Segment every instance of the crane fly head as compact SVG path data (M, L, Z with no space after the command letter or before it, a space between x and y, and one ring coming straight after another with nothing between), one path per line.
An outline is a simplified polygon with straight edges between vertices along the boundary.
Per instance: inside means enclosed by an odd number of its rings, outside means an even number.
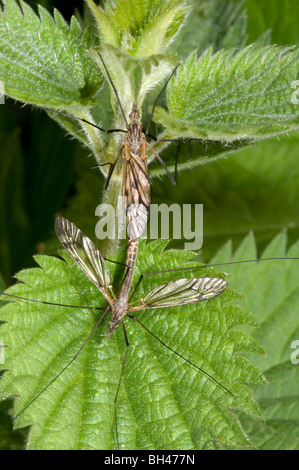
M134 101L132 108L132 112L130 113L129 118L133 123L135 122L139 122L140 118L140 114L137 107L137 103L135 102Z

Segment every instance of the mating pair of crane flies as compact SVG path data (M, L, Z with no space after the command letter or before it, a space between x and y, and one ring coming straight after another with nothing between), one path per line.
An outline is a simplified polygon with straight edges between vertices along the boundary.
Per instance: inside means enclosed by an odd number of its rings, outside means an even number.
M114 296L110 281L110 275L106 262L92 241L79 229L71 222L63 218L57 218L55 225L56 233L63 246L80 268L101 292L109 304L76 354L65 366L33 400L25 406L15 418L19 416L63 373L78 356L89 339L110 310L111 318L107 335L108 339L121 322L122 323L126 344L126 350L114 402L117 443L119 448L117 424L116 404L129 349L129 343L124 321L125 316L135 320L163 345L203 373L231 395L232 393L209 374L163 342L141 322L134 314L140 310L153 309L194 303L210 299L222 293L228 284L223 279L217 278L202 277L190 279L185 278L163 284L151 290L136 304L129 304L139 283L129 298L136 260L138 247L138 239L143 233L147 223L147 218L150 205L150 184L147 165L146 146L150 148L161 163L169 176L174 185L175 181L163 161L146 140L146 136L140 123L140 115L135 102L129 117L131 122L127 122L122 106L106 66L103 62L108 77L117 97L128 130L115 129L104 132L108 133L120 131L126 133L125 141L109 171L106 183L107 188L117 161L124 151L123 195L126 202L127 229L129 238L127 255L126 272L118 296ZM69 306L64 304L57 304L64 308ZM165 88L167 81L157 99Z
M93 242L78 228L70 221L62 217L57 217L55 224L55 230L62 245L83 272L101 293L108 303L108 307L104 308L95 306L71 305L60 303L54 303L27 298L7 293L8 298L35 302L48 305L53 305L67 308L90 309L98 311L103 311L90 332L75 355L61 370L14 418L15 420L36 401L64 372L76 359L109 312L111 317L108 327L107 335L108 339L121 324L123 328L126 349L122 362L121 372L115 394L114 403L114 414L117 445L119 449L119 443L117 421L117 401L128 355L130 346L125 324L126 317L136 322L147 332L169 350L204 375L232 398L237 398L229 388L218 381L211 374L160 339L154 332L138 319L137 313L143 310L151 310L170 307L177 307L212 299L223 293L227 286L227 282L221 278L207 276L187 278L186 277L165 283L150 289L139 300L131 302L143 278L151 274L155 275L170 271L185 271L198 269L206 266L188 266L177 269L171 269L159 272L145 273L141 274L131 294L129 293L132 282L137 254L138 240L132 240L129 244L125 274L117 298L114 294L111 279L111 275L106 262ZM240 262L233 263L220 263L223 264L235 264ZM246 260L250 262L257 260Z
M129 350L129 343L124 320L127 317L134 320L164 346L205 375L234 398L232 392L203 369L195 364L161 340L135 316L135 313L142 310L172 307L196 303L214 298L222 293L227 287L227 282L221 278L207 276L192 278L183 278L165 283L150 290L137 302L130 303L143 277L150 274L156 274L160 272L142 274L133 291L130 295L138 249L138 240L144 231L146 227L151 198L150 193L150 183L147 164L146 147L150 149L161 163L173 184L175 180L169 171L165 163L146 140L146 134L157 140L148 133L157 101L177 67L172 73L154 102L148 125L145 133L140 122L140 115L135 102L131 111L129 124L127 120L118 95L104 61L100 55L103 65L120 107L127 129L117 129L105 130L98 126L85 120L73 116L74 118L88 123L106 133L119 132L126 133L124 142L114 162L109 163L110 167L105 186L107 188L117 161L123 154L124 158L123 185L122 193L125 198L128 239L126 270L117 298L114 294L111 284L111 277L107 264L95 244L78 228L71 222L62 217L57 218L55 224L56 233L62 245L80 268L99 290L109 303L88 336L76 354L36 397L22 409L15 418L19 416L73 363L109 311L111 318L107 335L108 339L122 323L126 345L120 376L114 400L114 410L117 444L119 448L117 421L117 400ZM64 307L88 308L102 310L98 307L75 306L63 304L54 304ZM31 301L27 299L7 293L8 297ZM40 301L31 299L33 301L51 305L51 302ZM196 269L187 267L180 270ZM67 115L59 111L58 114ZM166 270L165 272L178 270Z

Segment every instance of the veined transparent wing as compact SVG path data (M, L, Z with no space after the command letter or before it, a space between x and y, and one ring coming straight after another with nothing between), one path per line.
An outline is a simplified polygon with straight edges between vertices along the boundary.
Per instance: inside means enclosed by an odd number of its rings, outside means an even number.
M148 215L150 204L150 183L148 173L145 151L145 145L141 146L139 154L132 153L129 148L125 144L125 158L123 185L123 195L125 199L127 222L127 231L130 239L137 239L141 237L145 230L147 223Z
M72 258L86 275L96 286L110 303L113 302L108 291L110 284L110 273L105 261L100 252L93 242L75 225L67 219L63 217L58 217L55 221L55 231L62 245L68 252Z
M147 224L148 216L148 209L142 204L131 204L127 209L126 216L127 214L127 230L128 236L131 240L135 240L141 237L145 230Z
M186 279L181 279L163 284L148 292L144 297L141 304L133 308L132 310L140 310L143 308L155 308L175 306L199 302L211 299L221 294L227 288L227 282L221 278L205 277L198 277L200 278Z

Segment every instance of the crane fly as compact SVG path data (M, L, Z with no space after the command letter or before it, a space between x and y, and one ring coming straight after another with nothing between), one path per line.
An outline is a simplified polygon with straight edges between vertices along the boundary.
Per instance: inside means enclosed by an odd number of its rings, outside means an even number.
M97 52L103 65L106 75L116 97L126 128L106 129L86 119L59 111L54 111L47 108L39 107L48 112L68 117L87 124L99 130L105 134L120 133L126 134L122 145L113 163L109 162L99 164L100 167L110 165L105 185L105 189L107 189L115 167L121 156L124 160L123 172L122 193L124 200L124 207L126 218L126 222L127 232L129 239L137 239L141 237L146 228L151 200L151 192L146 150L148 148L163 167L173 185L176 185L176 178L174 178L163 160L147 140L148 136L157 142L203 141L202 139L189 137L185 138L171 139L158 139L149 133L150 127L158 100L180 64L176 66L168 78L154 101L146 130L140 122L140 113L136 102L133 102L131 112L128 120L125 113L118 93L101 54ZM175 177L177 172L177 168L178 152L176 156ZM231 146L231 144L220 142L223 146Z
M208 300L220 295L227 288L227 282L221 278L204 276L195 278L183 278L165 283L149 290L142 298L132 303L131 300L140 282L136 284L133 294L129 296L137 254L138 240L131 240L128 247L127 266L118 296L115 297L111 283L111 275L105 261L100 252L91 240L78 228L74 224L63 217L58 217L55 223L55 230L60 241L73 260L101 293L109 304L106 308L89 307L79 306L104 311L96 322L92 330L76 354L43 390L14 417L16 418L26 410L74 361L105 317L109 310L111 318L108 326L107 339L111 336L121 323L122 324L125 340L126 348L121 369L121 373L118 384L114 401L114 408L117 442L119 448L117 425L117 400L130 346L125 324L125 318L127 317L136 322L164 346L205 375L225 392L234 397L230 390L219 382L203 369L195 364L161 340L135 316L138 312L144 310L181 306ZM63 303L54 305L62 307L71 307ZM5 294L18 298L22 297L10 294ZM51 305L51 302L39 302ZM24 299L29 301L32 299Z
M9 292L4 294L9 298L19 300L26 301L32 306L39 304L45 304L45 309L41 307L40 318L36 321L41 322L42 339L38 333L38 324L31 327L31 316L39 313L38 309L26 307L26 311L29 315L23 327L20 331L16 344L13 358L16 370L14 375L18 381L18 362L21 362L21 372L19 372L22 381L24 371L22 364L26 364L27 360L30 371L31 353L30 346L31 342L35 343L35 337L37 337L38 344L41 344L40 348L40 357L36 357L31 374L28 370L28 377L36 377L33 382L34 386L30 385L28 389L29 393L26 398L27 389L23 390L20 394L23 398L24 404L20 412L16 412L15 420L36 401L39 410L43 409L42 402L38 400L45 391L49 389L49 397L45 403L45 414L50 407L52 415L55 408L55 404L51 404L52 389L51 385L58 380L60 376L64 377L63 382L65 385L59 402L67 401L69 387L74 387L77 382L83 373L88 375L89 369L85 367L84 372L80 370L81 364L81 360L77 361L77 368L69 367L78 357L85 346L91 339L91 344L96 345L96 355L91 354L91 364L92 370L97 367L98 359L102 367L107 363L106 371L107 375L106 379L109 383L110 378L114 373L110 366L110 354L119 354L119 374L115 380L111 382L111 390L109 396L114 396L113 408L113 428L112 427L112 422L105 420L105 411L96 401L95 409L100 428L104 424L115 430L115 442L117 447L121 447L120 443L125 442L124 438L123 417L122 409L124 397L124 391L121 385L125 377L126 381L125 390L130 391L130 380L136 380L135 377L141 377L137 380L144 380L142 368L155 362L155 358L148 357L148 349L143 359L143 348L147 347L148 341L151 337L155 347L151 347L155 355L159 344L168 349L171 355L168 363L164 352L160 357L166 360L165 365L166 369L175 373L171 375L171 380L178 381L182 395L193 393L188 389L185 374L190 374L192 384L196 377L197 384L195 388L204 386L209 388L200 397L200 407L205 405L206 393L211 394L209 387L214 383L214 395L216 391L216 402L212 401L213 405L217 408L220 403L226 403L225 407L230 407L233 400L238 400L240 390L232 377L239 382L238 378L233 375L226 375L228 371L234 370L233 362L230 366L223 356L222 345L222 339L219 344L215 345L216 351L219 346L221 353L221 368L215 368L215 365L209 363L209 358L205 358L205 353L197 353L198 348L197 344L202 334L200 327L199 331L197 324L191 321L184 315L183 320L179 314L177 318L173 313L168 314L167 307L183 307L193 303L194 304L217 297L225 291L227 284L225 280L220 278L207 276L194 277L193 270L207 266L194 266L190 267L186 266L178 269L166 269L165 271L147 272L141 274L131 293L129 294L130 287L132 283L133 274L137 253L137 245L138 241L129 241L128 253L126 265L126 271L117 297L113 294L113 289L111 285L111 275L107 265L100 252L90 239L72 223L66 219L62 218L58 218L56 222L56 230L59 239L71 258L75 263L70 271L68 258L66 258L67 263L56 258L51 258L61 265L67 266L61 270L63 274L59 276L57 286L55 283L55 270L48 273L51 280L51 285L47 288L48 281L46 276L46 284L37 285L37 291L39 296L41 296L41 290L45 291L47 300L55 300L55 303L47 301L34 299L34 286L30 282L26 285L26 278L19 277L22 282L19 289L13 289ZM72 301L63 304L59 299L63 298L61 295L65 296L65 288L73 290L75 285L75 292L80 293L79 298L84 299L84 291L89 283L95 293L100 291L103 297L103 301L108 301L108 306L100 307L102 303L96 295L94 298L95 305L90 305L82 304L71 305ZM152 282L149 287L144 288L142 294L138 300L132 300L135 294L141 285L141 281L150 275L154 275L153 279L154 285L156 276L173 271L182 271L192 270L191 278L184 277L154 286ZM183 340L178 342L175 347L169 347L169 337L175 342L175 338L172 334L168 335L169 326L174 322L178 329L176 334L185 328L185 321L188 334L188 351L187 355ZM90 321L90 325L81 339L82 332L79 337L77 331L83 331L76 325L82 322L81 315L86 316L87 308L91 312ZM60 330L68 332L64 327L65 321L71 331L75 330L74 337L70 336L65 348L68 353L62 355L60 344L63 344L64 337ZM107 384L96 381L93 386L94 394L100 396L106 390ZM157 325L153 328L156 322L155 319L156 314L155 309L161 309L158 316L161 317L161 312L165 311L164 320L165 324L162 329ZM173 358L177 358L177 362L182 364L183 376L176 376L175 372L177 366L172 367ZM152 251L147 251L151 245L157 245L158 242L148 245L139 255L146 261ZM148 393L153 394L153 390L144 395L134 394L134 399L138 403L144 399ZM137 335L130 350L132 354L129 354L130 343L129 339L134 330ZM7 304L5 308L12 306L13 317L19 312L14 308L15 302ZM106 324L100 325L109 312L111 317L108 323L108 329ZM204 369L197 365L197 361L209 364L209 369ZM58 352L54 347L55 355L51 356L52 345L58 343ZM79 366L78 379L74 380L72 376ZM199 337L195 334L196 342L192 341L193 330L199 332ZM160 403L157 407L157 414L161 413L163 409ZM28 336L28 342L25 341L26 349L19 347ZM210 321L209 316L202 319L203 324ZM144 334L136 333L139 327L144 330ZM238 261L230 263L220 263L218 265L242 263ZM71 412L70 405L66 405L66 412ZM120 324L124 333L124 337L118 329ZM104 346L104 351L107 356L99 355ZM68 368L70 371L65 378L63 374ZM48 305L54 313L45 310ZM63 314L67 310L71 310L71 314ZM119 440L119 428L123 437ZM221 326L222 322L218 317L213 320L219 321ZM149 385L144 385L141 388L146 390ZM214 310L214 305L208 314L210 315ZM27 419L25 417L25 425L30 424ZM43 267L44 259L49 257L43 257L43 262L39 264ZM29 333L32 327L32 340ZM80 269L74 269L76 263ZM3 319L11 323L4 315ZM22 319L25 312L20 312ZM185 400L189 401L188 395L185 396ZM219 312L215 311L215 315L219 315L221 311ZM23 306L25 309L26 302L22 302ZM69 376L72 378L69 386ZM201 376L206 379L203 383ZM86 276L86 283L82 282ZM171 259L171 253L169 252L169 259ZM245 260L248 262L258 260ZM144 315L148 312L150 317ZM138 424L135 424L136 428L137 433ZM9 364L5 369L10 369ZM76 277L78 274L82 274L82 276ZM80 310L80 314L74 313ZM220 383L218 377L222 377ZM96 316L92 315L94 310ZM151 412L153 415L155 407ZM5 378L8 372L2 377ZM185 257L185 261L190 260ZM27 380L25 375L23 380ZM111 397L111 407L113 399ZM128 363L129 368L125 367ZM185 363L188 367L184 368ZM37 281L39 275L37 272ZM115 283L115 274L113 283ZM107 346L105 337L107 337ZM217 393L217 390L223 394ZM118 400L121 395L121 401ZM111 448L107 446L102 448ZM49 344L50 349L46 346ZM86 359L83 360L85 365ZM195 376L192 371L196 372ZM217 379L214 377L215 372ZM36 271L44 271L40 269ZM61 379L59 383L61 387ZM71 297L73 300L73 293ZM100 315L97 314L101 311Z
M102 56L98 53L119 105L126 127L126 129L111 129L107 130L83 118L59 111L54 111L47 108L35 106L48 112L71 118L88 124L106 134L116 133L120 132L125 134L124 143L121 147L113 163L109 162L98 165L102 166L110 165L105 185L105 189L107 189L114 170L119 159L122 156L124 160L122 194L124 196L127 231L129 239L138 239L143 234L146 227L151 200L150 182L147 161L146 148L148 148L160 162L169 177L170 181L175 185L176 181L168 169L165 163L146 139L147 135L156 140L157 139L149 134L149 130L157 100L164 90L179 65L177 65L169 77L155 100L148 125L145 131L140 121L140 113L136 102L133 102L131 112L128 121L119 96Z
M113 82L110 74L100 53L97 51L118 103L125 125L126 129L117 128L113 129L106 129L86 119L60 111L34 105L38 108L53 114L64 116L89 125L97 129L105 134L120 133L126 134L122 145L113 163L109 162L99 164L100 167L110 165L105 185L105 189L107 189L115 167L121 156L124 160L123 174L122 193L124 200L127 230L129 238L136 239L141 237L146 227L151 200L150 181L148 169L146 149L148 148L163 167L172 184L176 186L178 151L176 155L175 174L174 178L164 161L147 140L148 136L156 142L193 142L191 141L203 142L203 139L194 137L187 137L167 139L167 138L158 139L149 133L150 127L158 100L180 64L175 67L158 94L154 101L146 130L140 122L140 113L137 103L133 102L128 121L117 90ZM207 138L205 142L212 142L219 143L225 147L230 147L236 150L236 147L232 143L217 141L211 141Z
M128 123L120 98L102 56L98 53L110 83L117 99L127 130L123 130L117 129L108 131L109 133L122 131L126 133L125 140L114 162L110 163L110 167L105 186L106 190L119 157L123 154L124 161L123 182L123 188L122 193L125 199L125 208L127 220L127 231L130 239L138 239L143 233L146 226L151 199L150 190L150 183L148 171L146 151L146 146L149 148L162 165L174 186L176 182L164 162L147 141L146 136L148 133L154 110L157 100L166 87L168 82L175 72L178 66L176 66L163 87L155 101L149 123L145 133L140 122L140 114L138 108L137 103L133 101L132 110L128 118L132 122Z
M174 185L175 181L163 161L146 140L140 120L140 115L136 103L133 103L132 111L129 117L131 122L128 126L128 130L125 137L125 141L115 161L110 168L105 187L107 188L114 168L120 156L124 153L123 187L122 194L125 199L125 206L127 222L127 232L130 239L138 239L143 233L146 227L151 200L150 189L150 183L148 171L146 151L146 146L148 146L162 164Z
M117 299L111 296L111 290L110 275L108 267L100 252L91 240L78 228L70 221L62 217L57 217L55 225L55 229L58 237L63 246L82 270L97 287L109 303L110 307L112 320L109 324L109 331L107 335L109 338L121 321L124 327L123 320L124 316L140 310L151 309L189 304L211 299L221 294L227 288L227 282L221 278L200 277L193 279L181 279L161 285L150 291L134 306L129 306L129 292L131 287L137 255L138 245L138 240L130 241L128 246L127 265L126 273Z

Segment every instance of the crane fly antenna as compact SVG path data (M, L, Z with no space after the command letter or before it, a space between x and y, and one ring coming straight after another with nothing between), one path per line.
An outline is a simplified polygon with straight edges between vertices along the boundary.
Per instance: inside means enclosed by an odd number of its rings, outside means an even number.
M226 387L216 380L213 376L208 373L203 369L198 366L173 349L165 343L159 338L150 330L142 323L140 321L137 317L127 314L128 317L135 320L138 324L154 337L161 344L178 356L194 367L213 381L219 386L227 392L234 398L236 398L234 394Z
M100 58L106 72L110 83L113 89L118 102L124 119L127 129L129 129L129 125L125 114L121 103L119 95L115 87L109 72L100 53L98 51L98 54Z

